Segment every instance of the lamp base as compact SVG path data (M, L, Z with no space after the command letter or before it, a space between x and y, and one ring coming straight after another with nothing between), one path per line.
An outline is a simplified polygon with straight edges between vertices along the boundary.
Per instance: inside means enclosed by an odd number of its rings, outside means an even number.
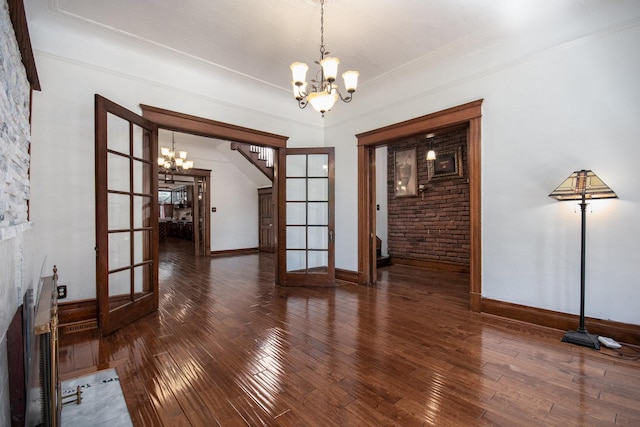
M587 347L593 348L599 351L600 347L600 343L597 336L589 334L585 329L581 330L580 329L576 330L568 330L562 338L562 342L566 342Z

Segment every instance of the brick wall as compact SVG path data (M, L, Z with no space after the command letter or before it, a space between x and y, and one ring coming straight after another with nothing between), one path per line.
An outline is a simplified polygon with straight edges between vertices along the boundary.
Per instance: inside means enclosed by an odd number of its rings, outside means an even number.
M436 136L431 140L436 154L460 150L460 165L462 175L437 176L429 180L426 156L428 148L423 135L406 139L388 146L387 186L388 190L388 248L390 256L404 258L469 266L470 242L468 170L467 165L467 129L460 129ZM423 184L425 191L414 196L396 197L395 166L395 152L400 151L416 148L417 168L417 187Z

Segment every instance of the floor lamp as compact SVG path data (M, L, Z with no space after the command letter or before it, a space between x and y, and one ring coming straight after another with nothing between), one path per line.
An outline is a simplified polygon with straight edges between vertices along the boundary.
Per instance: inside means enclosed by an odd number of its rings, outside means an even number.
M588 333L585 327L585 316L584 312L585 298L585 245L586 223L586 199L593 199L616 198L617 196L614 191L607 186L597 175L590 170L575 171L552 192L549 196L561 201L570 200L580 200L581 214L581 274L580 311L579 326L577 330L570 330L566 332L561 341L597 349L601 348L597 335L592 335Z

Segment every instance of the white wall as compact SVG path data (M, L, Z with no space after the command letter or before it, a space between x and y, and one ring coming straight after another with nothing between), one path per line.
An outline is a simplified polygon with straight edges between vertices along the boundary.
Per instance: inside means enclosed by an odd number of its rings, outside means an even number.
M170 63L140 46L125 47L119 37L99 39L90 35L87 28L78 27L57 17L41 16L29 23L42 90L33 96L32 133L31 198L32 220L39 230L34 237L40 243L34 253L38 260L46 256L50 264L57 264L61 272L60 282L67 284L69 300L95 298L94 126L94 94L98 93L135 112L141 113L139 104L146 104L282 135L315 146L322 144L321 119L316 116L303 115L309 122L294 121L275 114L277 108L259 110L266 99L281 97L286 115L299 109L288 94L269 87L263 88L250 81L239 82L209 65L170 54L175 63ZM212 250L257 246L257 235L240 228L239 223L245 220L242 216L233 222L228 209L246 208L245 199L236 197L229 187L216 188L212 193L212 201L222 215L212 214ZM236 175L234 188L244 193L252 192L253 211L257 212L257 188ZM246 92L254 85L256 90L249 99L256 104L255 110L232 102L246 102L249 96ZM219 181L226 182L235 171L224 163ZM229 95L226 91L237 86L240 92ZM257 224L257 217L247 219Z
M484 98L482 125L482 293L484 297L575 314L579 311L580 217L569 203L560 203L548 197L549 193L572 172L583 168L592 169L619 194L620 199L592 202L593 212L587 218L587 272L586 315L640 325L640 285L640 241L640 186L635 178L636 161L640 153L640 78L640 56L637 51L640 40L640 2L593 2L599 9L557 25L563 29L556 32L553 21L535 33L536 39L510 38L490 48L453 58L436 56L419 61L399 71L401 78L360 87L353 103L327 115L326 140L336 145L337 204L337 257L344 269L357 266L357 243L355 239L339 240L339 236L357 228L357 187L346 184L357 178L351 165L357 164L355 134Z
M93 93L99 93L135 111L139 102L289 136L289 146L336 146L336 267L357 271L357 177L356 134L484 98L482 126L482 263L483 297L572 313L579 311L579 215L546 195L575 169L591 168L618 193L621 199L596 203L588 219L587 272L587 315L640 325L638 273L640 188L635 182L634 169L639 153L640 113L639 1L593 1L576 3L577 10L529 25L527 32L504 37L488 34L497 43L487 48L458 52L443 50L430 57L421 58L394 73L361 86L351 104L336 106L324 119L299 111L288 94L190 60L140 46L122 44L117 35L94 33L60 17L38 17L30 24L43 91L34 97L33 202L34 220L40 224L38 236L43 252L52 254L62 235L68 238L58 252L63 271L72 271L78 287L70 286L71 299L93 296ZM64 166L54 180L43 175L51 163Z
M223 141L191 135L175 134L176 150L187 150L189 159L194 161L196 168L211 170L210 189L211 196L209 209L211 221L211 251L257 248L259 243L258 218L258 188L272 185L268 178L240 154L236 150L231 150L229 141ZM171 147L171 133L160 130L159 146ZM216 212L211 212L212 207L216 207Z

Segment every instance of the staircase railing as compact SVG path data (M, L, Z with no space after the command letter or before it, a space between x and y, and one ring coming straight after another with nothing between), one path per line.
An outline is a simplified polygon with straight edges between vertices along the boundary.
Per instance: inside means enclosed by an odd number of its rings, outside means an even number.
M258 154L258 159L265 161L265 166L273 169L274 161L274 149L267 147L252 145L250 145L250 151Z
M274 177L274 171L273 173L274 164L275 150L269 147L265 147L235 142L231 142L231 149L238 151L241 154L268 177L272 182Z

